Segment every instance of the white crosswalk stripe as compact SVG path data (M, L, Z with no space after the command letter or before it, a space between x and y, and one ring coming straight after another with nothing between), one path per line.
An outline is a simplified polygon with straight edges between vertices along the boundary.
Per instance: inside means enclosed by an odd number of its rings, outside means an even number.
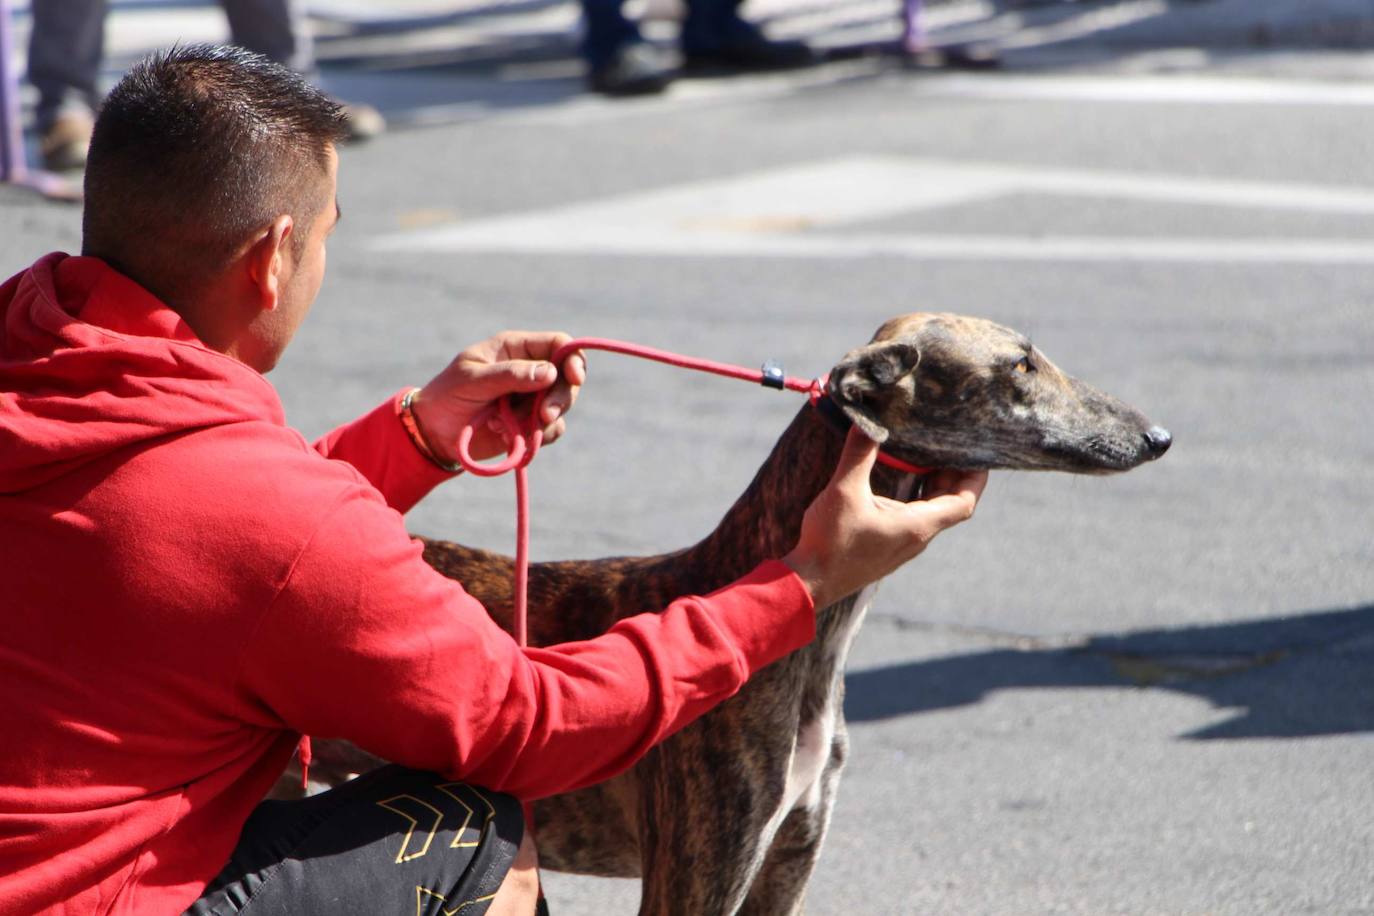
M893 257L920 259L1290 263L1374 263L1374 239L1257 238L967 235L880 233L861 230L865 222L1013 195L1055 195L1198 206L1359 216L1374 216L1374 189L1304 184L1281 184L1114 172L1034 168L1001 164L972 164L892 157L852 157L543 210L451 224L376 238L372 247L390 251L473 251L672 256L820 258Z

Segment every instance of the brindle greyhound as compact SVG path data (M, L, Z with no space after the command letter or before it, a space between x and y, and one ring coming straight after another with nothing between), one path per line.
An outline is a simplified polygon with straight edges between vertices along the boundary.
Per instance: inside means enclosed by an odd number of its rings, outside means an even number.
M761 671L733 698L651 751L627 773L590 788L534 804L540 865L581 874L642 878L642 915L798 914L825 833L847 751L842 676L848 649L870 601L872 587L819 610L816 641ZM1164 454L1171 438L1134 409L1064 374L1020 334L985 320L920 312L884 323L870 343L847 354L829 375L830 416L855 424L890 453L915 465L956 469L1030 469L1096 474L1124 471ZM622 617L667 605L682 594L705 594L744 575L762 560L783 555L796 543L804 511L829 480L844 441L822 411L806 406L793 420L747 490L710 535L692 548L662 556L535 564L530 575L530 642L547 645L597 636ZM450 542L425 540L424 558L440 572L463 583L504 629L512 629L512 560ZM912 495L913 476L879 466L871 478L874 493L904 499ZM319 741L316 766L361 770L356 758Z

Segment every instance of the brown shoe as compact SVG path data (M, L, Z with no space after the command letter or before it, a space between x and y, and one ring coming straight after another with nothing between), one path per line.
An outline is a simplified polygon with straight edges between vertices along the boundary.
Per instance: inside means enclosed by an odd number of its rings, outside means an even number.
M50 171L72 171L84 168L93 129L92 116L81 111L60 114L50 128L43 133L40 142L40 151L43 168Z
M377 109L365 104L341 103L341 107L348 132L347 142L357 142L371 139L386 131L386 120Z

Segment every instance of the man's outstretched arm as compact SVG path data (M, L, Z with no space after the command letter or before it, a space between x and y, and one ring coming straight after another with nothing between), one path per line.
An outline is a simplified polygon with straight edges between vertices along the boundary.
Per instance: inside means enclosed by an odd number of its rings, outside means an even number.
M268 723L322 737L342 737L386 759L532 798L599 782L632 765L646 750L736 692L755 671L814 638L815 613L805 584L784 564L773 560L715 595L682 598L665 608L624 620L596 639L539 649L521 649L460 586L427 567L396 514L361 486L328 512L272 605L264 611L245 652L238 687L250 708L272 711Z
M867 485L875 449L857 433L848 441L834 478L807 514L798 546L783 563L769 561L743 580L706 597L685 597L659 612L627 618L596 640L522 651L459 586L428 568L397 515L361 483L327 512L279 595L257 625L242 667L241 689L254 707L272 710L276 724L323 737L345 737L367 750L410 767L429 769L530 798L597 783L632 765L645 751L737 691L754 672L814 638L814 603L838 600L918 554L936 533L969 517L986 475L953 476L930 501L904 504L876 498Z

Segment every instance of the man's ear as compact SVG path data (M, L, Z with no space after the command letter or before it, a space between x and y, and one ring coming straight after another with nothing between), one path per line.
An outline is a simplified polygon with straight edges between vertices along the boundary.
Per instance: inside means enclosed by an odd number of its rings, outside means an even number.
M917 368L921 358L919 349L913 342L898 340L871 344L851 352L831 371L828 389L831 396L853 423L871 439L880 444L887 440L889 432L881 421L883 410L889 401L891 388Z
M264 311L274 311L279 304L281 287L294 267L289 245L295 223L290 215L284 214L276 217L264 233L250 248L246 256L249 278L257 291L260 307Z

